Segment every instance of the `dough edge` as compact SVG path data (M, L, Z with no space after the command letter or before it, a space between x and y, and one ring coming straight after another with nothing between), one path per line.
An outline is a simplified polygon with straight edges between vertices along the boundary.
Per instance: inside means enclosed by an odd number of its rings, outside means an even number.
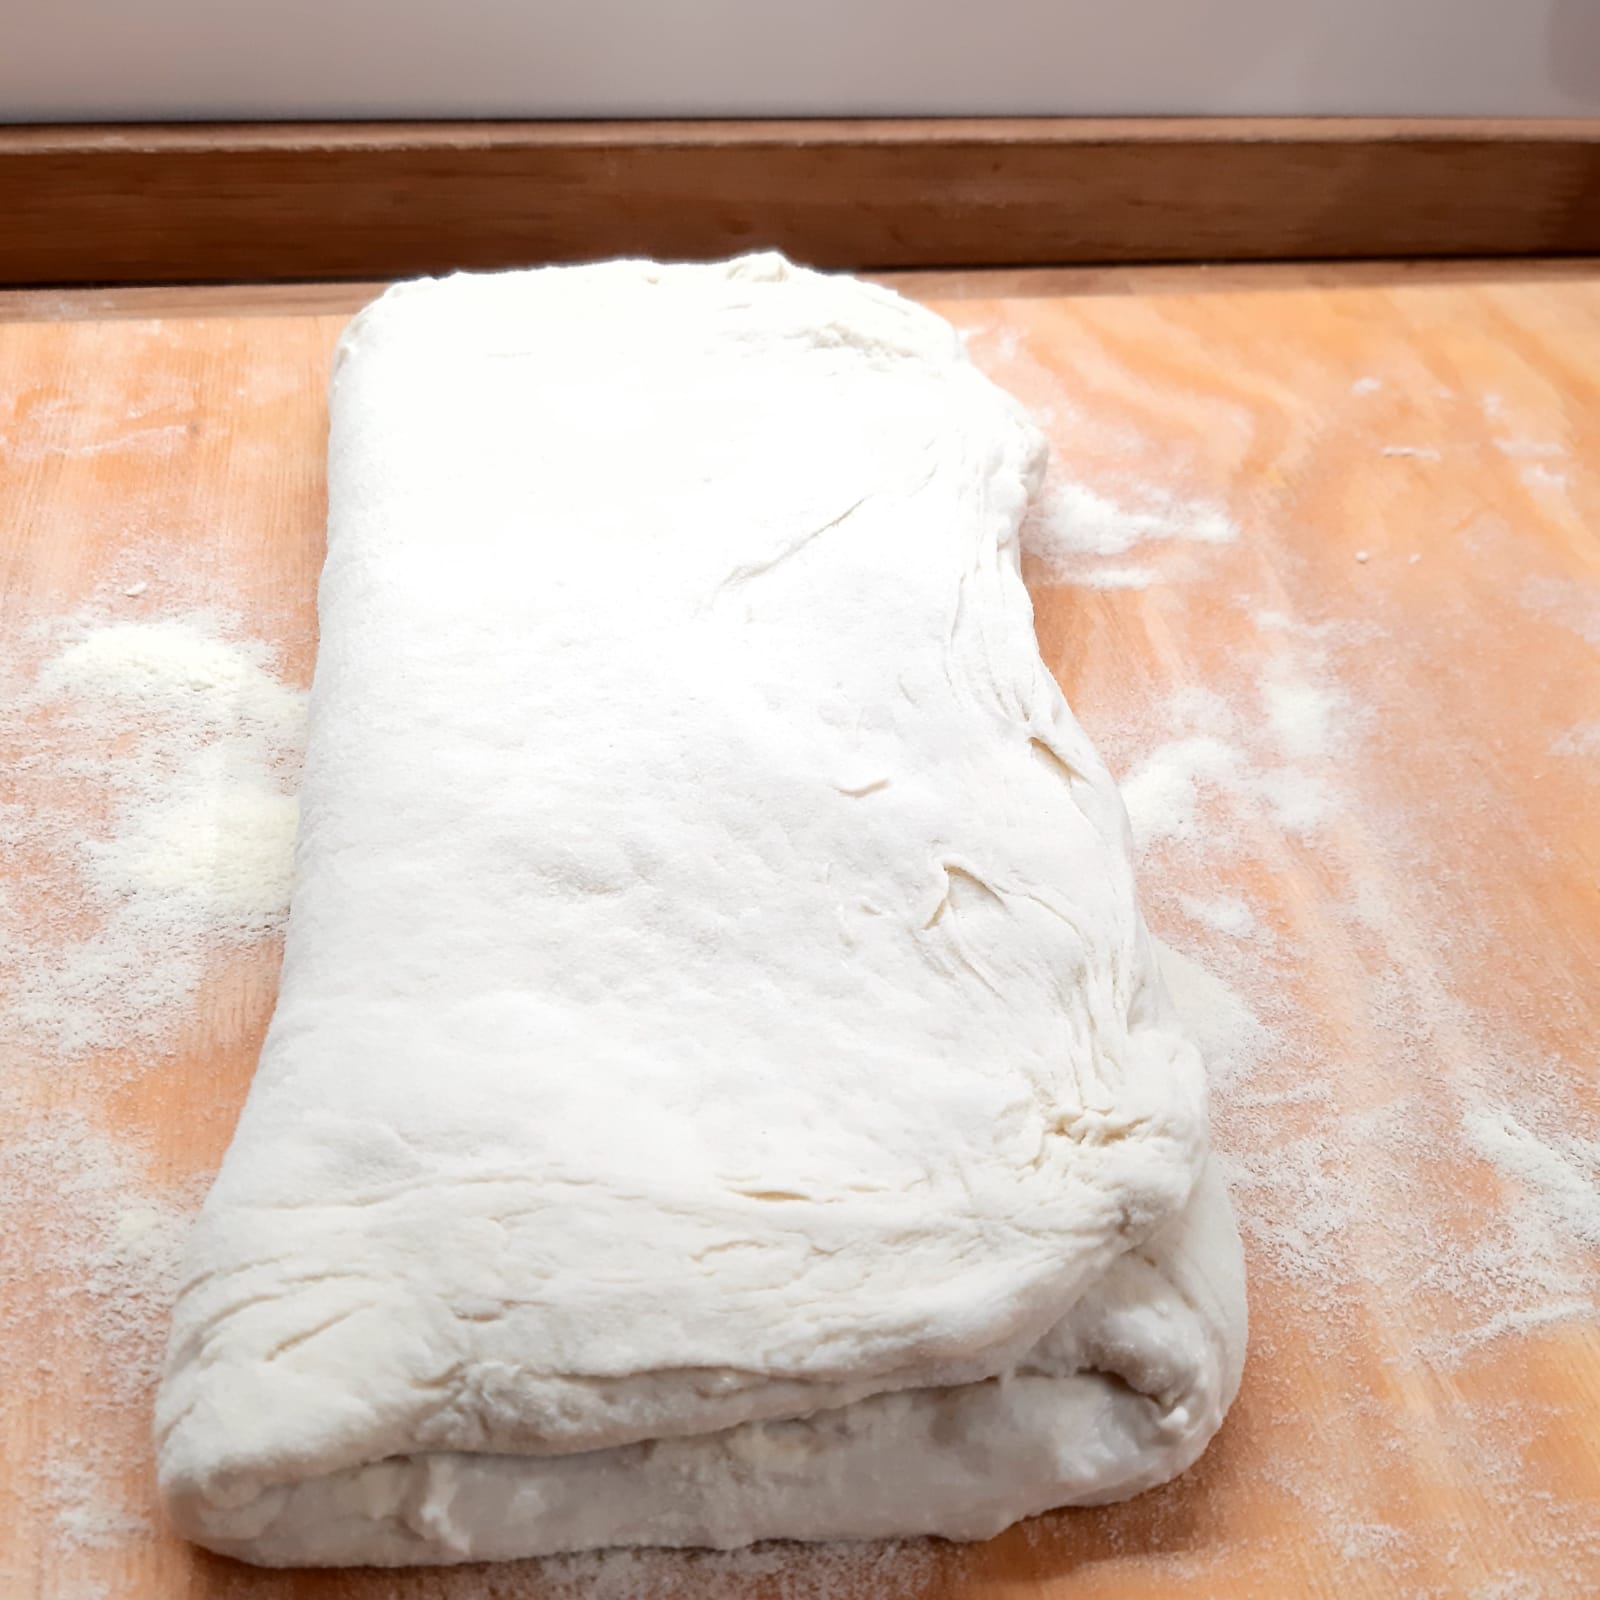
M1059 1508L1115 1503L1166 1483L1194 1464L1220 1427L1242 1379L1247 1319L1242 1253L1230 1201L1215 1161L1208 1160L1187 1208L1140 1249L1129 1253L1075 1318L1089 1324L1076 1352L1102 1364L1051 1374L1018 1370L971 1385L883 1394L804 1418L755 1421L717 1433L559 1456L439 1452L402 1456L254 1492L241 1506L219 1507L199 1483L163 1482L167 1512L183 1536L219 1554L270 1567L442 1565L551 1556L612 1547L737 1548L769 1540L816 1542L936 1536L959 1542L985 1540L1024 1518Z

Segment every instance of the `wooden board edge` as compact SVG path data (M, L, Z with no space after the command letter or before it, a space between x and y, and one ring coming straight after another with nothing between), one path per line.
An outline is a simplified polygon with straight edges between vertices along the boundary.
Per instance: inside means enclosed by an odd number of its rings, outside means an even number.
M1162 262L1479 257L1600 253L1600 119L1006 119L723 122L224 124L0 127L0 284L37 285L379 279L419 273L639 255L695 260L772 247L817 265L866 269L1017 267Z

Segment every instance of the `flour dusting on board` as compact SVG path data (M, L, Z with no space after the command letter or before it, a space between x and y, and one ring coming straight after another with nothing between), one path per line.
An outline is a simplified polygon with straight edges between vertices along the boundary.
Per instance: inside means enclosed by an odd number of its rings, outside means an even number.
M1108 565L1095 559L1121 557L1137 547L1168 542L1208 545L1230 544L1238 539L1238 528L1220 505L1188 499L1158 484L1142 483L1126 486L1118 498L1067 477L1057 468L1052 470L1042 495L1027 516L1021 533L1024 553L1041 564L1048 579L1104 589L1145 588L1160 578L1159 569L1149 563Z
M0 837L8 867L0 904L0 1232L26 1248L4 1253L0 1273L0 1374L9 1406L66 1391L83 1402L27 1462L29 1496L56 1553L51 1577L62 1593L96 1590L74 1567L156 1535L148 1417L186 1226L205 1185L204 1175L159 1180L154 1156L109 1108L116 1077L104 1051L124 1070L159 1056L190 1020L201 977L218 952L245 949L280 928L286 907L306 695L274 673L272 652L211 611L128 607L149 585L116 582L117 597L12 635L5 656L9 678L0 688ZM79 1108L44 1101L81 1088ZM62 1069L77 1062L88 1077L62 1078Z
M1154 696L1137 685L1077 709L1124 785L1151 926L1186 952L1163 951L1163 973L1207 1060L1213 1079L1214 1141L1233 1189L1251 1271L1254 1363L1245 1385L1282 1386L1274 1349L1309 1350L1335 1395L1325 1427L1343 1413L1389 1429L1396 1462L1436 1450L1526 1509L1549 1571L1592 1572L1600 1561L1600 1524L1553 1480L1533 1490L1539 1401L1523 1397L1518 1418L1471 1398L1480 1362L1504 1360L1507 1341L1561 1339L1578 1324L1600 1325L1600 1120L1592 1058L1531 1048L1510 994L1452 988L1444 955L1468 957L1506 935L1451 912L1453 836L1428 826L1437 795L1396 789L1383 754L1397 710L1426 666L1426 642L1387 632L1378 613L1303 621L1240 590L1236 602L1255 629L1195 687ZM1342 1560L1386 1574L1398 1593L1414 1559L1410 1532L1370 1514L1384 1499L1381 1461L1340 1474L1325 1473L1321 1454L1286 1436L1269 1455L1272 1486L1304 1507L1304 1524ZM1584 638L1593 591L1556 582L1523 586L1521 601ZM1444 794L1467 801L1485 778L1467 739L1434 749ZM1385 1399L1391 1388L1456 1384L1458 1400L1415 1425ZM1415 1330L1411 1346L1375 1360L1370 1317ZM1547 741L1550 755L1588 755L1585 722ZM1281 892L1309 869L1327 891L1309 906ZM1559 993L1530 998L1559 1012Z
M1148 588L1159 579L1159 574L1154 567L1130 565L1124 566L1096 567L1075 573L1072 581L1084 586L1105 590Z
M608 1551L539 1562L538 1592L550 1600L744 1600L756 1592L773 1600L912 1600L927 1590L940 1565L934 1544L921 1541L800 1546L771 1544L733 1552Z
M113 1550L152 1536L156 1523L148 1478L149 1410L187 1223L198 1206L203 1180L161 1183L151 1177L152 1154L128 1133L112 1136L79 1111L29 1109L22 1132L0 1139L0 1232L17 1247L0 1253L0 1379L9 1405L62 1389L83 1398L70 1423L25 1461L12 1462L31 1479L31 1496L47 1515L54 1542L64 1561L75 1551ZM0 1086L0 1107L13 1122L20 1108L10 1087Z
M1573 580L1540 575L1526 577L1521 587L1519 598L1524 607L1571 631L1590 646L1600 646L1600 588Z
M37 665L0 709L0 748L8 758L0 789L0 835L13 871L0 909L0 1025L67 1059L100 1050L159 1045L173 1035L214 952L248 943L280 928L287 904L306 694L278 679L265 646L237 637L217 617L201 612L126 621L91 613L54 625L33 641Z
M1039 551L1106 556L1122 555L1144 541L1180 540L1218 544L1236 541L1239 532L1220 507L1182 500L1172 492L1148 484L1139 486L1128 502L1114 500L1082 483L1058 480L1048 483L1038 505L1030 512L1029 523Z
M1293 758L1327 754L1329 691L1304 690L1281 706L1272 701L1272 692L1285 692L1282 684L1270 680L1262 686L1273 712L1271 721L1279 749L1239 738L1241 714L1221 697L1205 691L1182 691L1164 710L1173 736L1162 740L1123 778L1122 789L1136 844L1143 850L1160 843L1204 841L1216 850L1245 849L1250 831L1269 826L1285 836L1309 841L1342 804L1333 774Z
M1562 756L1582 758L1587 757L1600 757L1600 721L1592 721L1578 724L1560 733L1549 746L1549 753Z
M1243 938L1256 937L1262 930L1248 903L1237 895L1227 894L1204 896L1183 894L1178 898L1186 917L1216 932Z
M1374 848L1415 852L1415 842L1377 811L1369 794L1358 808L1350 772L1367 738L1372 716L1340 682L1339 659L1361 640L1360 632L1294 628L1273 614L1257 621L1266 644L1253 673L1237 665L1200 688L1098 725L1090 707L1084 720L1111 760L1129 764L1124 786L1152 925L1202 952L1206 967L1166 955L1167 982L1204 1045L1216 1089L1216 1139L1234 1182L1242 1227L1264 1268L1297 1284L1296 1295L1319 1313L1318 1339L1331 1344L1350 1336L1336 1314L1360 1281L1397 1305L1424 1296L1438 1333L1426 1354L1448 1366L1488 1335L1598 1312L1600 1284L1592 1249L1600 1239L1600 1123L1562 1063L1520 1060L1493 1015L1479 1015L1409 952L1417 932L1372 882L1347 882L1349 970L1302 971L1283 915L1248 892L1255 871L1309 849L1331 870L1331 829L1375 825ZM1358 986L1374 1042L1323 1035L1319 1005L1294 999L1302 984L1345 982ZM1471 1239L1451 1238L1455 1186L1439 1186L1437 1170L1468 1171L1476 1164L1491 1187ZM1430 1041L1458 1040L1459 1066L1408 1089L1405 1068L1420 1067ZM1356 1092L1362 1071L1384 1072L1388 1091L1374 1098ZM1377 935L1379 968L1359 949ZM1388 1066L1361 1066L1376 1046Z

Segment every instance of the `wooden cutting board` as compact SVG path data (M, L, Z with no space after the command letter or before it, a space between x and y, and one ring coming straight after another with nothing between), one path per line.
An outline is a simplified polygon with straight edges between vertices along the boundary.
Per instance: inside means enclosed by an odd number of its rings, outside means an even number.
M187 1548L154 1523L145 1428L162 1309L126 1245L174 1194L190 1200L223 1152L271 1006L279 948L271 938L216 953L162 1043L83 1054L0 1037L2 1268L0 1594L49 1600L523 1595L904 1597L1463 1594L1495 1599L1600 1593L1600 267L1569 265L959 273L895 280L964 329L972 356L1044 418L1058 459L1026 556L1044 655L1129 791L1152 926L1220 978L1201 1018L1217 1067L1217 1141L1232 1171L1252 1270L1253 1351L1237 1408L1197 1469L1126 1506L1040 1518L985 1545L711 1559L671 1555L419 1574L260 1573ZM285 682L310 681L322 532L326 366L340 327L371 290L334 288L0 295L0 693L19 694L41 656L37 625L84 611L136 620L210 607L236 635L268 641ZM10 748L0 801L25 795L25 750ZM62 909L0 904L26 924Z

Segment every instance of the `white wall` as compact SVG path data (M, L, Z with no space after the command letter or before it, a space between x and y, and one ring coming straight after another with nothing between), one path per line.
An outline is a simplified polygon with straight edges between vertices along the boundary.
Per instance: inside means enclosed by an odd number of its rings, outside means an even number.
M1216 114L1575 115L1600 113L1600 0L908 0L0 0L0 121L193 118L933 114Z

